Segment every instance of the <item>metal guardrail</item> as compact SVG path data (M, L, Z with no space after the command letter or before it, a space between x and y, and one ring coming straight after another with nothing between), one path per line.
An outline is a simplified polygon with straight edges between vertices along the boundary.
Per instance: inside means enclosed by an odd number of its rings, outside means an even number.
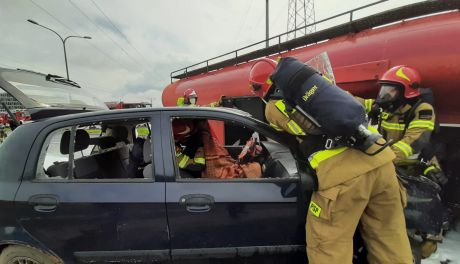
M176 79L181 79L219 69L224 67L246 62L258 58L287 51L299 47L304 46L343 35L352 32L356 33L363 30L399 21L405 19L426 15L438 12L460 9L460 0L429 0L397 8L369 16L361 19L353 20L353 13L372 6L389 1L387 0L381 0L376 2L353 9L310 24L269 38L268 41L277 40L277 44L251 52L246 53L241 55L241 51L266 43L266 39L206 60L197 63L174 71L170 73L171 83ZM282 37L286 36L291 33L311 26L320 24L345 15L349 15L349 22L309 34L289 41L281 42ZM212 61L234 54L234 58L229 59L210 64L211 60ZM204 65L200 68L191 70L191 69L200 65Z

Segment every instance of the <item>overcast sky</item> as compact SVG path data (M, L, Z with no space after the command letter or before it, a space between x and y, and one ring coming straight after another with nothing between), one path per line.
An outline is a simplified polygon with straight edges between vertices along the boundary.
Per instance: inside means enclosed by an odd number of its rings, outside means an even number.
M68 59L70 78L89 89L103 101L153 101L153 105L161 105L161 91L170 81L169 75L172 71L264 39L265 35L265 0L86 0L0 0L0 67L23 68L45 73L51 73L65 76L65 66L62 45L57 36L51 32L27 22L26 19L31 19L56 31L64 37L69 35L92 36L91 40L72 38L66 44ZM372 0L315 0L315 18L319 20L376 1ZM287 31L288 0L270 0L270 37ZM355 14L357 18L415 2L420 0L391 0ZM348 18L344 17L335 20L328 25L341 23Z

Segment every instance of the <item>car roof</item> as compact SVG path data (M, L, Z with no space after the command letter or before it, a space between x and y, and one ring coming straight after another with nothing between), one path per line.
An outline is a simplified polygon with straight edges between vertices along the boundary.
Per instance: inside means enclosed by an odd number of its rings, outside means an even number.
M143 113L163 111L171 111L194 112L201 112L205 111L207 112L224 113L228 113L236 115L243 117L254 119L249 113L236 109L232 108L220 107L157 107L153 108L137 108L125 109L109 110L89 112L70 114L52 117L34 121L37 122L47 122L51 123L69 120L81 118L119 114L120 115L127 113Z

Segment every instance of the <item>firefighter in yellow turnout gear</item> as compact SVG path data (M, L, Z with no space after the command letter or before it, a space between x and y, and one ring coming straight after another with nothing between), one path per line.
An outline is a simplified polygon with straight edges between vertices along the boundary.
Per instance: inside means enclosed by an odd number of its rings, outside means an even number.
M434 155L434 149L430 142L431 135L435 128L435 112L433 107L430 103L421 101L420 84L422 79L416 69L401 65L392 68L383 74L379 81L381 88L377 100L357 98L365 107L366 111L372 116L377 112L378 130L388 140L393 140L394 144L391 147L396 155L394 163L397 167L403 170L405 174L412 176L423 175L441 186L446 184L448 179L442 171L438 161ZM421 244L421 256L425 258L429 257L437 248L437 242L426 239Z
M334 148L318 150L310 155L309 160L310 165L316 172L318 180L318 190L312 195L306 222L306 236L307 252L309 263L315 264L322 263L352 263L353 245L353 238L356 228L359 227L368 251L368 259L370 263L412 263L412 256L408 239L406 232L403 211L406 201L406 193L400 188L392 161L395 157L394 153L388 148L374 156L368 155L359 150L343 146ZM265 115L267 120L273 128L298 136L300 141L308 142L309 137L317 132L314 124L295 111L287 109L282 98L270 97L272 84L269 78L277 66L277 62L267 59L262 59L254 64L250 73L250 84L255 93L263 99L269 99L266 106ZM371 151L379 147L373 144Z
M442 173L441 168L432 150L428 151L431 147L430 140L431 135L435 128L435 112L432 105L427 102L423 102L420 98L420 91L419 87L421 79L419 74L415 69L405 66L396 66L385 72L380 80L381 88L377 100L356 98L364 105L368 113L380 108L383 110L378 116L378 129L385 139L395 141L391 147L396 155L394 162L396 166L408 168L407 172L414 175L423 175L433 180L439 184L444 185L447 181L446 176Z
M203 147L203 143L201 140L201 136L197 134L197 130L193 121L189 120L174 119L172 124L174 137L176 146L175 149L176 157L176 161L179 169L184 170L190 173L195 177L200 177L201 173L205 168L206 164L205 155Z

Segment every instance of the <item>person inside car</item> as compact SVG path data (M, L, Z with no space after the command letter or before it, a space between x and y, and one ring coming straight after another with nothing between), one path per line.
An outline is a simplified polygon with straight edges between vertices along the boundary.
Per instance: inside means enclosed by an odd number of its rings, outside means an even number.
M203 144L200 134L192 120L174 119L172 124L175 143L175 153L176 161L180 170L186 171L192 175L192 177L197 178L201 176L201 173L204 169L206 165L206 160L204 155Z

